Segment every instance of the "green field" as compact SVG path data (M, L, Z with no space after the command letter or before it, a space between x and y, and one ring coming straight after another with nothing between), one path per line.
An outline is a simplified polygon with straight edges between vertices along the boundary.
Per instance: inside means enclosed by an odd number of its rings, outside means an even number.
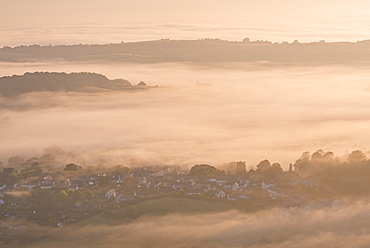
M122 204L121 206L112 203L105 206L104 210L97 214L78 223L72 224L59 229L52 229L49 233L45 232L44 237L40 238L29 244L30 248L42 248L51 247L60 248L64 247L99 248L104 248L108 247L112 248L131 247L138 248L149 247L186 247L186 243L189 238L186 233L198 230L198 220L204 228L210 228L214 225L219 223L217 218L228 223L227 219L239 214L237 211L250 212L256 211L256 206L253 207L252 203L248 201L211 200L182 196L169 196L165 197L136 200ZM166 233L176 230L185 237L180 238L184 244L177 246L177 239ZM162 246L159 241L166 245L168 241L172 246Z
M243 210L246 204L237 204L237 202L232 202L200 199L188 197L162 197L164 198L146 199L135 204L119 207L115 206L102 212L77 224L80 226L96 224L99 225L117 225L130 222L140 216L158 216L175 213L189 214L219 212L235 209ZM130 214L127 210L130 206L139 211L138 214L134 215Z
M152 215L157 215L157 214L161 215L169 213L196 213L211 212L226 211L234 208L234 206L226 202L208 201L210 200L188 198L176 197L167 197L165 198L155 199L142 202L136 205L137 207L145 213Z

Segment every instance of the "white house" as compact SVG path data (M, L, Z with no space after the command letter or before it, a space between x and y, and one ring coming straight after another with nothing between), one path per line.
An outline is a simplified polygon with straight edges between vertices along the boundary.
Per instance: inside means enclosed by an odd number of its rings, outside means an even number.
M116 196L116 190L114 189L109 190L106 194L106 197L109 199L117 197Z
M269 189L273 187L276 187L278 185L274 184L265 184L263 181L261 185L261 186L263 190L265 190Z
M69 190L74 191L78 190L79 188L78 184L74 183L72 184L70 184L68 188Z
M217 192L215 195L216 198L222 198L226 197L226 193L225 192L221 190L222 191Z
M31 191L32 191L34 187L38 185L38 183L27 183L27 182L21 185L22 188L26 188L30 190Z
M238 189L239 189L239 185L240 184L236 183L232 185L232 190L235 191Z

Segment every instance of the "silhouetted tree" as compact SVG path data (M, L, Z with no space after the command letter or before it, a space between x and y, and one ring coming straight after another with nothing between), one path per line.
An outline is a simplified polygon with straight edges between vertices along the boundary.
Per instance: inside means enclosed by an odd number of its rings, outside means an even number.
M197 164L192 167L190 171L190 175L199 176L213 176L224 175L225 173L225 172L220 170L213 166L205 164Z
M71 163L72 164L67 164L65 168L64 169L64 170L69 171L77 171L82 170L82 166L79 166L75 164Z
M353 164L362 163L360 162L365 162L367 160L366 156L362 151L358 150L351 152L351 154L349 154L347 159L348 163Z
M256 167L257 167L257 170L261 171L269 169L271 166L270 162L266 159L266 160L261 161Z

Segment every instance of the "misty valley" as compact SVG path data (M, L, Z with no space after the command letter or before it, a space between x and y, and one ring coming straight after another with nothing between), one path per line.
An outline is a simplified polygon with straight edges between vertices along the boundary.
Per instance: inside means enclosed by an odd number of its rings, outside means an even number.
M362 151L357 150L350 153L345 161L341 162L333 153L319 150L312 154L305 152L285 171L278 162L272 164L267 160L260 161L253 169L247 170L245 161L232 162L225 165L223 170L207 164L199 164L192 166L189 170L173 166L161 166L129 167L121 165L107 167L101 164L96 166L83 166L72 163L62 166L58 166L67 155L61 148L56 146L47 148L41 157L35 157L25 160L17 155L9 158L8 167L4 167L0 176L2 192L0 198L2 223L0 228L3 245L13 247L61 247L77 245L81 247L129 247L261 247L294 247L298 240L305 240L305 247L317 246L318 242L329 246L335 241L350 246L353 238L343 234L344 231L359 238L363 233L370 218L367 197L370 191L367 179L370 172L370 161ZM197 231L199 227L204 228L202 232ZM348 219L356 223L349 224Z
M128 247L132 248L153 247L197 248L220 247L367 247L370 242L368 227L370 183L369 116L370 73L367 69L368 41L350 42L275 43L245 39L241 43L210 39L192 41L166 40L100 45L2 47L0 51L0 214L0 247Z

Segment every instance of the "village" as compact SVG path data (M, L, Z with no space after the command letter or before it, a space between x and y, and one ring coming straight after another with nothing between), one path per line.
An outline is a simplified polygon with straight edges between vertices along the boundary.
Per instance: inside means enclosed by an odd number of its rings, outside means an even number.
M320 187L313 179L305 179L301 177L293 170L285 171L277 164L270 164L266 159L258 165L256 170L251 169L247 172L245 162L240 161L236 163L235 171L226 173L206 164L196 165L189 171L176 167L165 167L157 166L129 168L120 166L110 169L105 173L89 173L80 166L73 164L67 164L62 173L55 171L44 172L38 163L34 163L29 167L18 172L13 168L4 168L0 185L0 193L1 219L22 219L44 225L57 226L61 227L66 224L80 221L100 212L108 209L115 205L125 206L133 204L146 199L171 196L205 199L215 202L219 201L238 202L250 208L263 208L277 206L287 208L293 208L305 206L315 199L315 204L330 205L333 201L320 201L321 196L317 197Z

